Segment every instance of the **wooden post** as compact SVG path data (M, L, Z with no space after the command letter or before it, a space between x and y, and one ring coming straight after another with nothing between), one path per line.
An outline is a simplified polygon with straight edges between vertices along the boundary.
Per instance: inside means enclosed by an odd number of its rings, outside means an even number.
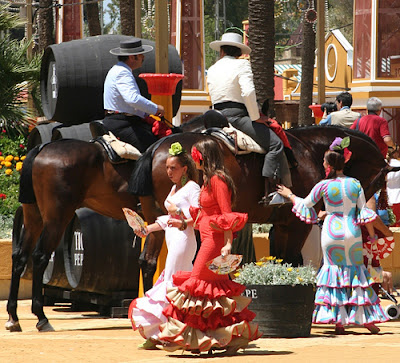
M140 38L142 38L141 18L141 0L135 0L135 37Z
M317 53L318 85L318 104L322 105L325 101L325 0L317 0L317 10L318 14L317 23L317 45L318 49Z
M155 24L156 32L155 36L156 40L155 47L155 67L156 73L162 73L166 74L169 73L168 54L169 35L168 28L168 13L167 0L157 0L155 3ZM152 95L152 101L165 107L165 117L168 121L172 121L172 96L168 96Z

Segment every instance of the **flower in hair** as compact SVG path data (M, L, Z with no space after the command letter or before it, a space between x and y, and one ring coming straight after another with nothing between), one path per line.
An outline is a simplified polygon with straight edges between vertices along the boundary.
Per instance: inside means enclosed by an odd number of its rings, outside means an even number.
M203 160L203 157L200 151L194 146L192 149L191 154L192 157L195 162L200 163L200 160Z
M343 151L343 153L345 160L346 164L351 157L352 153L348 148L350 144L350 138L351 137L347 136L344 138L336 137L335 139L330 146L329 149L333 151Z
M176 156L180 154L185 152L185 151L182 146L179 142L174 142L176 143L172 143L170 148L169 150L169 154L172 156Z

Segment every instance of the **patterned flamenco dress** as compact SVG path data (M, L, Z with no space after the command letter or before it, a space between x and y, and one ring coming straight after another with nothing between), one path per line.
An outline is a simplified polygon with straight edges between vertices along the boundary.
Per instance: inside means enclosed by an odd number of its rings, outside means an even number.
M131 320L133 329L138 330L145 339L151 338L156 340L160 331L159 326L167 321L166 317L163 314L163 310L169 303L166 297L167 289L172 287L172 275L180 270L185 271L191 271L193 266L192 262L195 256L197 244L193 227L190 223L184 231L181 231L177 228L168 226L169 215L164 215L157 218L156 222L165 230L165 238L168 250L168 254L166 259L165 268L152 289L148 290L144 297L133 300L129 309L129 317ZM167 200L173 203L182 210L185 219L190 217L189 206L198 206L200 188L198 184L193 181L189 181L182 187L176 191L176 185L173 186L164 203L166 209L169 206Z
M372 222L376 217L375 212L365 206L365 196L359 181L349 177L340 177L319 182L305 199L297 197L292 210L303 221L307 223L317 223L317 214L313 207L322 197L328 214L324 221L321 240L324 259L323 264L317 276L317 288L313 318L313 323L320 324L336 324L344 326L352 324L363 325L385 322L388 318L380 305L380 301L372 287L373 281L363 262L363 251L361 231L359 225Z
M259 338L261 334L258 330L258 325L250 322L254 319L255 314L246 308L252 300L241 295L246 287L230 280L227 275L218 275L207 269L206 262L220 255L221 249L224 245L224 230L230 230L237 231L243 228L247 220L247 214L231 212L231 195L225 182L217 176L213 176L210 181L211 188L202 186L200 197L200 208L191 208L191 213L199 228L201 236L201 246L195 261L192 272L178 272L173 277L173 282L176 287L169 290L167 295L170 305L164 309L164 314L168 319L167 323L160 326L159 340L163 341L163 348L171 352L179 349L201 352L216 348L243 347L247 346L248 342Z

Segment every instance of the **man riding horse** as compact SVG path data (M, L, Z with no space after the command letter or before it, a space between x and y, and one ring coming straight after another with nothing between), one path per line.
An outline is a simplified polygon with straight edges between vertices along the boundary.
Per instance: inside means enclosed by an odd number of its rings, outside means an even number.
M105 118L103 122L106 128L121 140L136 147L140 152L144 152L150 145L157 141L157 137L152 132L152 127L146 120L147 115L153 115L164 116L164 106L155 104L141 95L140 90L134 77L132 71L141 67L144 60L144 54L151 51L154 47L147 45L142 45L141 39L133 38L132 39L119 42L121 47L110 50L110 53L118 56L118 63L111 68L107 75L104 86L104 100Z
M265 194L260 203L267 204L271 201L270 193L275 192L277 183L282 183L287 186L292 184L291 177L282 141L267 125L268 118L261 117L257 103L252 71L248 60L240 58L242 54L248 54L252 51L247 45L243 44L241 35L234 33L224 33L221 40L210 42L210 48L220 52L220 60L210 67L207 74L207 81L213 108L222 112L232 126L248 135L266 150L262 174L265 179Z

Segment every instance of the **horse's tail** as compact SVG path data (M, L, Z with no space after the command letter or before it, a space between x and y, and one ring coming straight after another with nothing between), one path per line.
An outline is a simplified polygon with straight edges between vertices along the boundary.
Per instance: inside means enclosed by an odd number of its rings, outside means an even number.
M154 154L157 149L161 144L167 137L159 140L150 146L145 152L137 161L134 169L131 175L128 186L128 191L132 194L138 196L144 196L151 195L153 191L152 174L152 161Z
M36 157L41 150L43 145L38 145L32 149L28 152L27 156L23 163L23 167L22 168L20 177L19 194L19 202L26 204L32 204L36 202L36 198L34 193L33 186L32 173L33 163Z

